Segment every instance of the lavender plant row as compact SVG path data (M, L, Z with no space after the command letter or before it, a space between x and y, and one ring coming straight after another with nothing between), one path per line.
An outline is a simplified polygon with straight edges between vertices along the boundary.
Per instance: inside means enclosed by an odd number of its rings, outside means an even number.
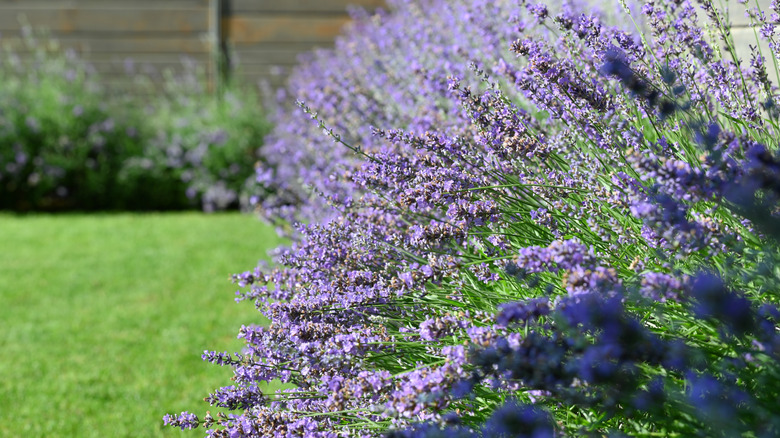
M252 302L270 322L268 326L245 325L238 335L247 342L242 353L206 351L204 360L234 369L233 384L216 390L205 399L216 413L167 415L164 422L183 429L203 427L211 437L326 437L777 436L780 432L780 355L778 263L780 173L777 90L768 73L777 76L776 24L780 21L780 1L766 11L730 3L731 15L747 12L774 52L736 60L726 14L708 1L620 2L602 12L570 0L556 9L525 1L400 1L391 2L391 13L363 17L332 51L318 52L296 71L282 100L297 99L301 110L288 106L277 114L266 167L258 171L258 181L276 193L257 207L296 242L277 251L278 264L235 275L240 300ZM266 393L264 383L279 380L293 388Z

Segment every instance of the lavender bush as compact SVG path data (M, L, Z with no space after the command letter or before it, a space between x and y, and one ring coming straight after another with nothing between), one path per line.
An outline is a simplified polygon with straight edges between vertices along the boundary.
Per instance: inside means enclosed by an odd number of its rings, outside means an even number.
M333 50L316 53L296 71L282 100L297 98L299 107L278 111L266 165L256 179L275 193L256 207L296 242L277 251L278 267L262 266L234 277L239 286L238 299L252 302L271 324L242 326L239 335L247 344L241 353L205 351L204 360L234 369L234 382L205 398L219 413L166 415L166 424L187 429L203 426L211 437L315 437L776 436L780 433L780 313L778 309L779 175L777 89L768 74L778 77L775 26L780 20L780 3L773 0L771 12L748 8L760 38L768 39L772 52L737 60L726 14L709 1L619 2L602 12L575 1L564 1L558 10L528 1L392 1L392 13L363 17ZM294 387L266 394L263 384L277 379ZM731 13L742 13L747 6L731 4Z
M94 73L71 52L63 53L48 43L43 43L27 28L25 40L26 50L32 52L31 58L23 58L8 49L4 52L0 69L0 99L2 103L0 110L0 208L20 210L43 209L56 210L79 205L83 208L118 207L123 201L115 176L122 167L124 158L138 153L141 133L137 129L133 114L118 108L108 108L102 101L99 89L94 86Z
M135 175L162 174L172 176L185 196L181 198L185 205L197 205L207 212L238 208L247 178L254 174L256 165L260 162L263 139L270 127L266 120L257 93L248 87L229 82L215 93L209 91L204 72L196 65L189 64L183 76L171 76L166 80L162 98L152 99L142 105L150 134L140 155L127 161L119 177L120 181Z
M25 28L23 52L33 53L31 57L20 57L14 49L7 48L0 63L0 98L0 208L13 210L124 209L136 210L198 208L208 211L237 208L246 179L253 174L264 136L268 128L256 93L237 85L226 86L219 95L208 91L204 77L195 65L189 65L182 76L169 75L163 90L149 90L148 95L114 96L109 100L93 68L73 52L62 51L55 42ZM137 81L148 79L138 75Z

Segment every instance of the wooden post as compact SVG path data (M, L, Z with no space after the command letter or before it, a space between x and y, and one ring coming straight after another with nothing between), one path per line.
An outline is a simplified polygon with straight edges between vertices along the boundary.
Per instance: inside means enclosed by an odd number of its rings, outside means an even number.
M221 65L223 61L222 47L223 47L221 24L222 16L222 0L209 0L209 33L208 31L209 46L211 54L208 69L208 79L209 91L219 96L222 90L222 69Z

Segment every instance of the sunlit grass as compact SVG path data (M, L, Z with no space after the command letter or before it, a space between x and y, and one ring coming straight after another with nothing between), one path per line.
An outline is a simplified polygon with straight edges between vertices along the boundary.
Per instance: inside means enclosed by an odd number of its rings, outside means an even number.
M0 436L116 437L131 436L178 436L175 429L161 427L164 413L196 408L191 401L201 399L211 390L230 383L231 369L207 364L199 358L205 348L239 352L242 344L234 337L242 324L262 322L259 314L247 303L235 304L231 298L236 287L228 281L229 274L254 267L258 259L280 243L273 230L250 216L235 214L183 214L22 216L0 215L0 377Z

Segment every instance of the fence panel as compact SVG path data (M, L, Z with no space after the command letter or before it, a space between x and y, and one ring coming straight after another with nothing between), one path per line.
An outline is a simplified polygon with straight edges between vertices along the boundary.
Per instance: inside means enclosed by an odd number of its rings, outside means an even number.
M0 5L0 43L17 53L22 60L29 55L32 48L24 44L22 36L25 26L36 31L44 30L47 36L57 41L61 47L74 49L96 69L109 91L124 92L133 89L134 77L140 73L147 75L152 81L146 81L159 87L164 70L181 73L189 66L196 65L203 70L209 84L217 78L213 55L216 49L215 21L213 11L219 4L213 0L1 0ZM39 40L42 45L46 40Z
M229 47L236 68L235 73L239 80L254 83L265 81L273 87L282 85L290 68L295 65L298 55L318 47L331 47L334 39L342 30L345 24L349 21L348 8L353 5L374 11L386 2L378 0L223 0L222 37Z
M75 49L100 72L104 74L106 82L124 84L116 89L127 89L135 72L149 73L155 82L163 70L183 71L182 58L186 57L205 70L208 82L214 84L219 78L217 54L227 48L236 70L231 73L240 80L254 84L265 80L272 86L282 86L287 71L295 65L300 54L318 47L328 47L349 20L347 7L358 6L373 10L384 5L384 0L0 0L0 43L17 49L23 59L25 47L19 35L26 24L35 29L48 29L51 37L59 41L62 47ZM743 5L730 3L732 31L740 58L747 63L750 59L749 44L756 44L754 30L748 27ZM767 12L771 0L757 0L758 5ZM590 0L603 8L616 1ZM760 43L765 55L769 54L766 44Z

